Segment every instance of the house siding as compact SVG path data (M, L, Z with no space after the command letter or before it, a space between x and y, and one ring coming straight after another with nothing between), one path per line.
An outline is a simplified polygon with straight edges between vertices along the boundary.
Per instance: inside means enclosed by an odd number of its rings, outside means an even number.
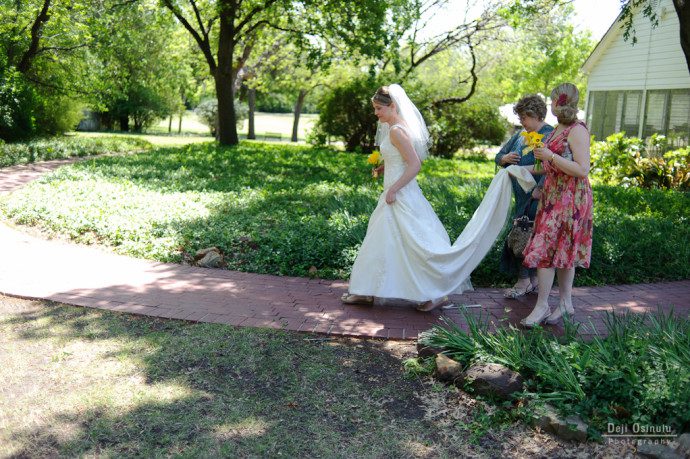
M636 12L633 20L637 41L633 46L631 40L625 41L620 24L615 22L583 66L583 70L589 74L586 100L586 118L592 133L597 138L602 139L615 132L625 131L627 135L646 137L654 133L672 136L680 144L687 144L690 137L690 115L685 116L686 107L690 106L690 74L679 41L679 21L671 0L660 0L656 10L659 17L658 27L653 27L649 18L643 16L640 11Z
M679 41L679 22L671 0L661 0L658 8L667 10L660 19L657 27L653 29L648 18L642 16L639 12L635 15L633 23L636 30L637 43L633 45L623 39L623 33L618 24L614 24L609 32L611 43L599 56L592 66L588 81L588 91L615 90L690 88L690 76Z

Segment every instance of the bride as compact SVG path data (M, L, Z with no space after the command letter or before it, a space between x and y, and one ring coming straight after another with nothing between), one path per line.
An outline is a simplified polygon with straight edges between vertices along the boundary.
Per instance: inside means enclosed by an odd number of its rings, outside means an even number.
M401 86L394 84L379 88L371 99L375 114L379 120L376 143L379 147L385 163L384 189L370 218L367 231L352 269L348 292L340 299L347 304L373 304L375 297L403 299L419 303L416 309L427 312L448 302L447 295L472 289L469 276L486 254L504 225L510 203L512 188L507 173L513 174L524 187L534 183L531 175L517 166L499 171L476 212L456 242L451 245L448 234L421 190L416 180L421 164L428 154L429 134L422 117Z

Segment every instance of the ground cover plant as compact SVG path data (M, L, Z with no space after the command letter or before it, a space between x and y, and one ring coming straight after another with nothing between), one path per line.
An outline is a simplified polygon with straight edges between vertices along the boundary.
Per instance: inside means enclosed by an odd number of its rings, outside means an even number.
M54 137L19 143L6 143L0 144L0 167L6 167L19 164L33 163L39 161L89 156L107 153L120 153L145 150L151 147L150 143L142 139L138 139L134 137L114 136L84 137L69 136Z
M54 234L63 235L80 242L107 244L122 253L155 260L183 262L199 249L216 246L225 254L226 268L259 273L346 279L382 187L382 180L373 180L364 156L323 148L245 142L234 148L221 148L212 143L158 149L135 155L96 158L62 168L1 200L0 206L7 217L20 224L34 225ZM582 271L575 277L578 285L613 284L690 278L690 235L688 194L676 191L626 188L608 185L594 185L595 234L591 269ZM469 220L481 200L496 170L492 161L478 155L451 160L432 158L425 161L418 181L454 241ZM478 286L496 286L512 281L498 272L500 244L496 245L474 273L472 281Z
M0 296L0 450L1 457L355 457L359 458L452 457L624 457L632 447L565 443L511 420L496 426L496 409L453 388L435 384L431 379L405 375L401 362L415 352L411 343L327 338L323 336L159 319Z
M450 321L431 330L420 341L439 349L455 360L467 366L477 362L499 363L520 373L525 377L525 392L518 397L521 401L517 406L524 406L524 402L553 404L565 415L580 414L590 426L590 434L596 437L607 432L609 424L620 425L668 426L680 433L690 429L690 320L672 315L672 311L659 311L648 316L607 314L606 323L608 334L605 338L597 336L587 342L578 336L576 326L567 322L565 337L558 338L540 328L526 332L512 327L490 330L487 321L464 312L469 331L464 331ZM522 417L529 417L530 410Z

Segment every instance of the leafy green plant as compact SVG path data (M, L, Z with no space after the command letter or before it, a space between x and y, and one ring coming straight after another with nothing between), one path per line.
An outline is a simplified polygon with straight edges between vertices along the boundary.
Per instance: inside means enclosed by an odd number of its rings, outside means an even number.
M590 341L585 341L574 333L568 333L560 340L539 328L526 332L512 328L489 331L487 324L464 310L463 314L468 327L466 332L450 321L433 329L422 338L423 343L444 350L446 354L466 365L479 361L500 363L522 374L527 379L525 397L552 403L566 413L576 412L587 418L595 429L604 430L607 423L619 424L634 422L659 425L666 424L680 430L690 427L690 320L667 312L659 311L649 316L606 314L607 337L596 336Z
M30 163L38 161L96 155L106 153L138 151L149 149L152 145L144 140L131 137L98 137L94 138L76 137L55 137L35 140L22 143L0 143L0 167L5 167L20 164Z
M656 188L690 190L690 146L668 152L669 146L667 139L663 136L654 135L646 142L634 137L626 137L624 131L607 137L605 142L593 142L591 147L592 171L594 177L602 183L611 184L619 184L629 187ZM654 151L667 152L662 155L649 152Z

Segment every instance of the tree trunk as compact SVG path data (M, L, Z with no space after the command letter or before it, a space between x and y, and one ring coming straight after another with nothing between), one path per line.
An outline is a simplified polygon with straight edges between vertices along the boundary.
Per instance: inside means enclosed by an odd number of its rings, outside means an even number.
M292 133L291 142L298 142L298 133L299 121L301 113L307 93L307 90L301 89L299 93L297 101L294 108L294 117Z
M171 134L172 130L173 115L171 114L169 117L168 133Z
M125 116L120 116L119 120L120 126L120 130L124 132L128 132L129 130L129 121L128 116L124 115Z
M237 132L233 85L234 81L233 63L234 47L234 19L235 11L232 3L223 7L220 12L220 24L218 48L218 66L214 75L215 84L218 101L218 122L217 139L221 145L237 145L239 141Z
M29 47L22 57L21 60L17 66L17 70L23 74L27 73L33 62L33 60L39 52L39 44L44 24L50 19L49 11L51 0L44 0L43 6L35 19L31 29L31 39Z
M680 24L680 42L685 58L689 73L690 73L690 2L687 0L674 0L673 2Z
M248 128L247 139L256 139L255 130L255 112L256 90L253 88L249 88L247 93L248 111Z
M184 111L181 111L179 114L178 127L177 133L181 135L181 131L183 119Z

